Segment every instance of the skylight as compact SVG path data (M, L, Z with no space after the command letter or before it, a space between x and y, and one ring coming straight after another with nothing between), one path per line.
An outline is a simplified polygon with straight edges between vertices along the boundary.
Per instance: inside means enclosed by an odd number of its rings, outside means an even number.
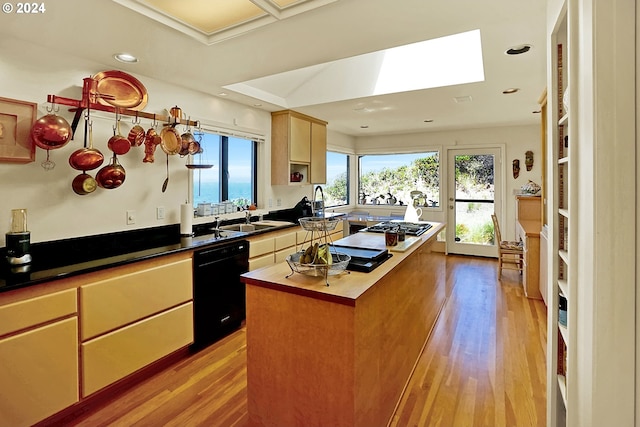
M484 81L484 72L480 29L420 42L313 66L226 86L225 88L287 108L291 108L372 96Z
M462 84L483 81L484 77L481 40L479 30L472 31L397 47L384 51L384 57L373 95L378 95Z

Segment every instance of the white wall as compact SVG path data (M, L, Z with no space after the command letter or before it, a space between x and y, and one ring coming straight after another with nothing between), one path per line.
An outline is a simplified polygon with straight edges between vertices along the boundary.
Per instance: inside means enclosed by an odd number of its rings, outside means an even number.
M396 147L397 152L441 150L441 163L446 162L448 150L461 148L478 147L505 147L504 160L502 167L503 176L505 180L505 190L503 196L503 216L506 222L501 227L505 239L513 239L515 235L515 199L512 192L519 189L530 180L540 185L542 174L542 162L540 130L540 125L473 129L428 133L392 135L368 137L360 137L356 139L356 149L359 154L382 152L388 152L388 147ZM422 219L446 222L446 201L449 196L446 176L441 176L441 208L423 209ZM534 153L534 164L531 171L527 171L525 165L525 153L528 149ZM518 178L514 179L512 173L512 159L520 159L520 173ZM388 215L389 207L378 207L367 205L365 210Z
M27 208L32 241L35 242L179 223L179 205L186 200L188 188L188 170L184 167L185 159L175 155L169 158L170 180L166 193L160 191L166 175L166 156L159 147L155 154L155 164L143 163L144 146L136 147L118 159L126 171L126 182L119 188L111 190L99 189L86 196L76 195L71 188L71 181L79 172L68 166L68 156L82 146L84 133L81 121L74 140L62 148L50 151L50 157L57 165L52 171L45 171L41 166L47 151L36 148L36 162L24 164L0 163L0 246L4 246L4 232L9 230L10 209L15 208ZM38 117L46 113L48 94L80 99L83 78L114 67L67 56L58 56L53 52L16 40L0 39L0 77L2 97L39 103ZM270 150L270 113L183 88L178 85L167 84L130 72L144 84L149 94L148 104L143 110L164 115L164 110L177 105L192 119L230 128L239 128L266 135L267 142L260 147L261 165L269 165L267 154ZM94 146L108 156L107 141L113 132L114 116L108 113L93 114ZM270 167L262 167L260 171L259 188L260 194L269 196ZM126 210L136 210L137 220L135 225L126 225ZM282 197L284 206L294 203L294 194L275 192ZM156 209L159 205L166 208L165 220L156 220ZM71 123L73 115L66 107L61 107L59 113ZM126 134L132 125L131 119L124 117L121 132ZM141 124L147 129L152 121L144 119ZM262 197L263 208L268 197ZM235 119L238 126L233 125Z

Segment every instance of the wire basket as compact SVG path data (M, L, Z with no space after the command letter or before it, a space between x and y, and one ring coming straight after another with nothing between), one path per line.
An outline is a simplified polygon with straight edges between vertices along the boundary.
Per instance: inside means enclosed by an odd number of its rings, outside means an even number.
M337 226L341 219L336 218L314 217L305 217L299 219L299 223L304 230L321 232L328 231L333 231Z
M290 255L286 259L286 261L293 272L295 272L311 276L319 276L323 277L337 275L345 271L351 259L351 256L338 252L332 252L332 265L322 264L308 264L300 263L300 259L304 252L303 250Z

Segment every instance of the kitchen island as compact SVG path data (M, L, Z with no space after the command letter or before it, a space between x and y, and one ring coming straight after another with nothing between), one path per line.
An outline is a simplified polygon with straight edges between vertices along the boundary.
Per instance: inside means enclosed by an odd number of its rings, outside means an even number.
M246 283L247 367L248 409L251 426L375 426L388 424L425 343L445 300L444 256L432 252L432 246L445 224L432 223L433 227L404 252L392 252L393 256L370 273L352 272L330 277L328 287L323 278L295 274L287 278L291 271L285 262L244 274L241 279ZM384 234L358 233L334 243L384 249Z

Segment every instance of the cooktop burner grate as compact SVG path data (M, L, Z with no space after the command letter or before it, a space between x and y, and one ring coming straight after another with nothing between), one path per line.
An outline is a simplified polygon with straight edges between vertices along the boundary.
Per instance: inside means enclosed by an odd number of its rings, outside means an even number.
M369 232L382 233L388 230L400 228L404 229L406 234L409 235L418 236L429 230L431 228L431 224L427 223L418 223L399 221L385 221L366 228L360 231Z

